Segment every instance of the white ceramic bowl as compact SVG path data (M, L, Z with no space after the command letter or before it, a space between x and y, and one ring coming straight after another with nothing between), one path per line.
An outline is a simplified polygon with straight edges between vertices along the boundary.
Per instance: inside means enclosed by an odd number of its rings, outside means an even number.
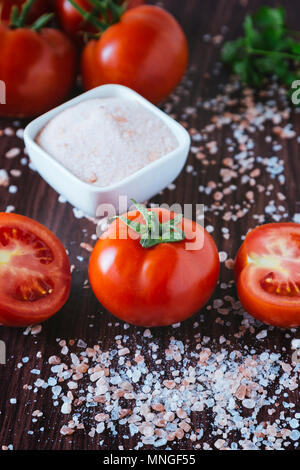
M86 214L93 216L99 215L97 208L103 204L112 204L118 212L120 196L126 196L130 205L130 199L133 198L139 202L143 202L158 193L174 180L180 173L186 161L190 146L190 138L188 132L178 123L134 91L126 87L118 85L103 85L80 95L32 121L25 129L24 138L27 151L34 166L47 183L73 205L81 210ZM50 119L65 109L87 99L111 97L123 97L136 100L155 114L167 125L177 138L179 145L176 149L119 182L105 187L98 187L80 180L39 146L35 141L37 135Z

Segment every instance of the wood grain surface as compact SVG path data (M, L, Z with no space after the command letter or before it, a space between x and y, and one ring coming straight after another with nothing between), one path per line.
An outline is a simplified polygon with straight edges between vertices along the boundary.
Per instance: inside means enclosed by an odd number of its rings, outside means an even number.
M100 306L86 282L89 253L79 246L81 242L94 243L91 237L95 233L96 225L85 217L75 218L72 205L58 201L58 194L34 171L24 163L23 140L15 136L15 131L27 123L0 118L0 128L4 131L0 138L0 168L21 170L21 177L10 177L10 184L17 187L17 193L10 193L8 188L0 187L0 209L5 210L9 205L14 206L16 212L33 218L54 231L69 251L71 264L76 265L72 275L72 286L71 295L67 303L57 315L45 323L38 335L24 334L24 329L0 328L0 338L7 344L7 364L0 366L0 446L13 445L13 449L99 449L99 436L92 438L83 431L78 431L71 436L62 436L59 429L68 421L53 404L50 390L34 392L23 388L24 384L33 384L37 377L31 373L31 369L40 369L40 378L48 378L49 372L48 357L59 352L57 338L68 340L81 338L89 345L100 344L103 351L115 346L115 336L124 334L124 324L115 320ZM218 36L226 24L225 39L235 38L240 31L245 12L253 10L263 3L274 5L278 2L254 0L244 2L237 0L164 0L163 4L181 23L187 35L190 49L190 67L186 80L176 93L178 101L172 111L176 118L188 122L188 126L201 131L208 122L208 114L202 105L189 116L184 110L189 107L193 108L199 99L203 102L218 95L221 83L225 84L229 76L223 68L218 76L213 73L219 60L220 47L209 40L203 39L204 35ZM272 180L267 172L262 172L256 183L264 185L273 184L274 188L270 194L266 191L260 192L241 183L241 178L235 179L238 189L225 197L227 206L241 205L247 191L254 191L255 203L250 206L248 215L234 221L223 222L221 213L214 211L206 212L205 224L214 227L213 236L220 252L226 252L232 259L241 243L241 236L259 223L253 218L253 214L264 214L264 208L280 191L287 197L283 203L287 216L282 220L292 220L295 213L300 212L300 186L299 182L300 166L299 144L295 138L283 140L278 156L284 160L284 174L287 182L281 185L277 178ZM217 162L206 166L191 153L186 167L175 182L175 187L165 190L150 201L157 203L205 203L209 208L214 202L211 194L200 193L198 188L210 181L220 182L220 172L222 161L227 155L225 139L232 134L225 126L214 134L218 147L217 153L209 157ZM229 326L215 321L220 316L215 308L203 309L199 329L202 335L218 341L223 334L230 340L232 348L255 347L257 352L268 350L282 353L287 362L291 362L291 338L296 337L298 332L288 332L276 328L269 329L267 337L262 341L256 340L256 335L267 327L258 323L253 334L249 329L240 340L235 335L241 324L241 318L233 311L224 317ZM152 330L153 339L163 351L168 346L170 336L174 335L192 348L195 343L193 324L200 319L199 313L176 329L171 327ZM125 440L122 429L114 436L108 431L101 435L102 449L135 448L137 435ZM192 427L197 428L199 419L204 430L203 442L211 443L211 428L214 424L213 412L203 412L200 416L192 416ZM300 29L300 3L296 0L282 0L281 4L286 8L292 29ZM256 155L271 155L264 138L271 132L267 125L265 131L254 135ZM137 343L142 344L143 329L130 326L125 332L129 337L129 349L134 351ZM192 441L185 438L171 443L172 449L194 449ZM290 120L296 133L300 136L300 114L292 112ZM224 283L233 279L232 271L222 264L220 277ZM285 401L293 403L299 409L298 391L289 391ZM21 154L11 160L4 156L13 147L21 148ZM32 422L32 412L37 409L44 413L36 422ZM212 299L220 299L224 294L219 285ZM227 226L231 235L225 240L221 228ZM18 370L17 364L26 356L30 360ZM269 419L262 409L260 420ZM290 442L288 449L296 448L298 444ZM84 422L89 423L91 416L87 413ZM233 286L229 293L236 298L235 290ZM278 413L285 409L279 401ZM10 403L10 398L16 398L16 405ZM14 129L13 135L9 135L8 129Z

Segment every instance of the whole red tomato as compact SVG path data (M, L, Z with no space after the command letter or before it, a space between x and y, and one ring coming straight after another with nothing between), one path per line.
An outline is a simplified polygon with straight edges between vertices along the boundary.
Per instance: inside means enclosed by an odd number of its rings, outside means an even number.
M49 0L36 0L29 12L27 19L27 24L30 24L42 15L42 14L51 12L51 4ZM12 9L13 6L22 7L27 0L0 0L0 16L1 20L7 22L9 21Z
M0 25L0 78L6 85L6 104L0 104L0 116L30 117L43 113L61 103L69 94L73 86L76 73L76 53L69 39L61 32L55 29L44 28L37 32L27 28L10 29L8 26Z
M54 234L44 226L33 220L17 214L0 213L0 324L11 326L25 326L44 321L60 310L67 300L70 292L71 281L70 266L65 248Z
M157 103L165 99L179 83L187 67L188 55L187 41L183 31L174 17L162 8L144 5L133 9L125 13L119 22L107 29L98 41L93 40L88 43L83 52L82 59L82 74L85 89L90 89L102 84L115 83L127 86L135 90L153 103Z
M59 18L61 26L65 32L66 32L74 39L78 42L82 42L82 35L78 34L84 32L93 33L98 31L89 23L84 21L82 16L72 5L68 0L55 0L55 5L57 14ZM93 7L89 0L75 0L77 4L87 12L91 11ZM145 3L145 0L130 0L127 5L127 9L130 9L142 4Z
M91 286L97 298L106 309L117 317L129 323L144 326L159 326L168 325L179 322L189 317L201 308L209 299L217 283L219 272L219 260L217 248L212 238L201 226L190 220L186 219L174 224L180 232L184 229L183 236L177 241L171 241L162 237L166 241L157 243L147 240L143 243L142 239L133 229L128 227L124 221L128 219L131 223L143 225L144 217L136 211L130 211L120 219L116 219L98 241L91 255L89 266L89 277ZM155 215L161 224L169 224L176 215L165 209L152 209L151 213ZM156 223L152 218L151 223L154 227Z
M295 223L274 223L258 227L248 233L237 255L235 263L235 273L238 295L243 306L247 312L265 323L281 327L295 327L300 326L300 225Z

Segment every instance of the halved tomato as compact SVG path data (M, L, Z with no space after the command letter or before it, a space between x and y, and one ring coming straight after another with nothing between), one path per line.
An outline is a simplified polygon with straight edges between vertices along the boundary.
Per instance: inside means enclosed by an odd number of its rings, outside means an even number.
M56 236L44 226L33 220L21 215L5 213L0 213L0 324L11 326L25 326L44 321L57 312L64 304L69 297L71 281L70 266L66 250Z
M244 308L252 315L265 323L281 327L295 327L300 325L300 224L292 223L274 223L258 227L247 234L244 242L238 252L235 263L235 273L238 296Z

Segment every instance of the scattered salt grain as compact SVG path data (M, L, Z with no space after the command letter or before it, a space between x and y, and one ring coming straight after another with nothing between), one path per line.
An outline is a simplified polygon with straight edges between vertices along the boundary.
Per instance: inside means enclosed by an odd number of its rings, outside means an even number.
M226 261L228 256L228 254L226 252L222 251L220 252L219 253L219 259L221 263Z
M64 414L70 414L72 409L71 406L71 404L67 402L66 402L62 404L61 409L61 413Z
M242 402L243 406L246 408L251 409L255 407L255 401L252 399L244 399Z
M263 330L259 332L256 336L256 338L260 340L261 339L263 339L267 337L268 333L268 331L267 330Z
M13 194L17 193L18 189L18 187L14 185L10 185L8 189L9 193Z
M4 169L0 169L0 186L7 187L8 187L9 183L9 176L6 170Z
M21 151L19 150L21 149L14 147L16 148L13 148L6 152L5 157L9 159L12 159L19 155Z

